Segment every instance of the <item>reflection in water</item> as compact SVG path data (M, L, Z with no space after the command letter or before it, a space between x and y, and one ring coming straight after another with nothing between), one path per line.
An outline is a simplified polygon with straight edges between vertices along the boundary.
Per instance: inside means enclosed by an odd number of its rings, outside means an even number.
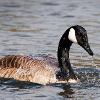
M73 98L73 94L75 93L69 84L62 84L63 91L59 93L57 93L65 98Z

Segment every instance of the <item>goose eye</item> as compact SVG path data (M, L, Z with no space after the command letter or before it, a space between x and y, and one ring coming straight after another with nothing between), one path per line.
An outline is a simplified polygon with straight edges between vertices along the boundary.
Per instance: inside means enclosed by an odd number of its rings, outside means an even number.
M86 34L83 38L82 36L82 41L85 42L89 41L88 40Z

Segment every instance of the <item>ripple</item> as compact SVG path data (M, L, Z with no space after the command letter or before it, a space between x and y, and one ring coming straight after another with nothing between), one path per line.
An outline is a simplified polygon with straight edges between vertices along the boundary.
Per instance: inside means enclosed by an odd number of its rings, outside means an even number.
M63 17L71 18L74 18L76 16L72 15L67 15Z
M7 31L16 32L38 32L44 29L22 29L12 28ZM27 37L26 35L25 37ZM23 35L23 37L24 37L24 36Z
M58 6L59 4L58 3L50 2L45 2L41 3L42 5L47 6Z
M1 6L3 7L7 7L18 8L22 6L15 4L14 4L5 4Z

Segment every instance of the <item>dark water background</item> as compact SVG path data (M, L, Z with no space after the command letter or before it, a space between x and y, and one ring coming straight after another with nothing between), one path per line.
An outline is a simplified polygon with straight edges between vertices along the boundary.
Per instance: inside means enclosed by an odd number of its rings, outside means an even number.
M61 36L68 27L74 25L78 24L81 25L87 29L90 44L95 54L94 63L96 64L92 64L92 58L79 46L75 44L72 46L70 54L71 63L75 66L75 71L79 74L81 81L80 83L76 84L71 84L71 87L62 85L61 84L52 86L43 86L37 85L30 83L22 83L10 80L8 80L0 81L0 100L55 100L100 100L100 0L0 0L0 55L1 57L5 55L12 54L34 55L41 54L49 54L55 57L56 57L57 48L59 40ZM82 57L80 56L83 55Z

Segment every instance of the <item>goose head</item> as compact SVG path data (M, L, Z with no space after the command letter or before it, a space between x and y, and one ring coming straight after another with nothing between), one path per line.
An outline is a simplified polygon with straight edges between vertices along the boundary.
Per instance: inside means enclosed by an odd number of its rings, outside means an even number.
M88 40L87 32L82 26L76 25L69 28L69 30L68 39L73 43L77 43L88 52L89 55L93 56L93 53L90 47Z

